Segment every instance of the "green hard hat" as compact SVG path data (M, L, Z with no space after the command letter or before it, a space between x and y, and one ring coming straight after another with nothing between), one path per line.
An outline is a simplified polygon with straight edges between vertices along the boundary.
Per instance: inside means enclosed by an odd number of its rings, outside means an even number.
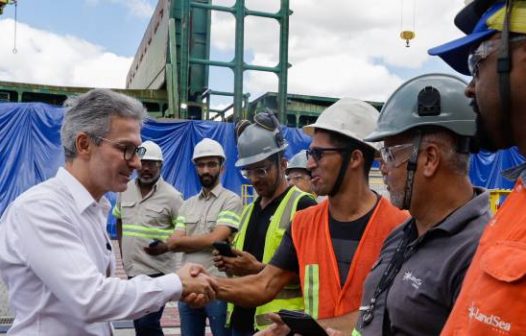
M370 141L381 141L385 138L403 133L411 129L429 126L442 127L449 130L458 135L470 137L476 134L476 116L470 105L470 100L464 94L464 89L468 84L461 79L452 75L442 74L427 74L412 79L401 85L389 98L383 106L376 128L365 140Z
M251 124L245 128L239 136L237 143L238 155L238 159L235 164L236 167L244 167L262 161L279 152L284 151L288 144L284 140L279 127L273 130L264 128L257 124Z

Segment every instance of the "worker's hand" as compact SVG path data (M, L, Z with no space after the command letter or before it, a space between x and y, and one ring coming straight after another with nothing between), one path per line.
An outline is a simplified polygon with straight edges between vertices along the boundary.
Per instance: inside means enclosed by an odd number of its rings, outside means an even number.
M287 336L290 332L290 328L283 322L278 314L271 313L267 315L272 321L274 323L264 330L257 333L253 336Z
M169 251L168 245L164 242L159 242L154 245L150 244L149 246L144 247L144 251L150 255L156 256L159 255L163 254Z
M251 254L247 252L235 249L231 249L236 256L237 257L226 257L221 255L216 252L214 255L214 265L220 270L232 275L241 276L252 274L257 274L264 268L264 264L260 262Z
M203 266L197 264L187 263L175 273L179 276L183 289L181 298L184 300L188 300L195 303L195 305L205 304L215 299L215 292L214 287L217 287L217 284L213 278L206 274L206 272Z

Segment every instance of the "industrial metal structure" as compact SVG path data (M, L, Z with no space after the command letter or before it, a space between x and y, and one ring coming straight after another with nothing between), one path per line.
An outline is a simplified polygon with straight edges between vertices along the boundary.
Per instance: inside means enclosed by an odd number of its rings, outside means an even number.
M125 90L116 90L140 99L152 117L202 120L235 121L239 119L252 119L253 114L263 110L273 110L279 118L281 123L290 127L300 127L314 122L321 111L336 101L337 98L287 94L288 43L289 17L292 13L289 8L289 0L280 0L279 10L275 13L250 10L245 5L245 0L236 0L232 7L216 5L210 0L159 0L139 46L127 76ZM248 64L244 57L245 21L247 16L259 17L275 21L279 28L279 59L277 66L269 67ZM90 88L69 87L8 82L0 82L0 102L43 102L55 105L61 105L67 97L88 91ZM235 22L234 58L229 61L210 60L212 10L231 14ZM249 93L243 91L243 76L246 71L261 71L274 73L278 78L278 92L269 92L249 103ZM226 68L233 72L233 92L218 91L209 85L209 66ZM234 103L219 110L211 106L212 96L225 96L232 97ZM379 110L382 104L372 102ZM227 111L233 111L233 115L227 115Z
M127 88L167 90L169 114L182 119L208 119L211 112L217 113L224 118L225 111L233 107L234 119L245 118L248 107L248 95L243 92L243 73L248 70L271 72L278 76L278 111L285 111L287 92L288 46L289 17L291 13L288 0L281 0L280 11L273 13L250 10L245 5L245 0L237 0L232 7L213 5L211 0L182 0L176 1L160 0L157 6L137 52L127 77ZM249 64L244 59L245 20L246 16L252 16L273 19L280 25L279 44L279 63L273 67L260 66ZM210 60L211 11L231 13L235 21L235 33L234 57L230 62ZM234 75L233 92L218 91L209 87L209 65L231 69ZM233 97L233 104L225 109L217 110L210 108L209 98L214 95ZM280 114L281 123L285 123L286 119L285 114Z

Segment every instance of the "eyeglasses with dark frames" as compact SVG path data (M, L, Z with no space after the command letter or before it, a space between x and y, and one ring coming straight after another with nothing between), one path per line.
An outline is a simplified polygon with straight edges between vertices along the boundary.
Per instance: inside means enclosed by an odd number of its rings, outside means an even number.
M312 147L306 150L307 161L311 156L316 162L317 162L321 160L326 152L338 152L340 153L349 150L346 148L342 148L334 147L328 148Z
M136 155L140 158L142 158L146 152L146 148L138 146L136 146L130 143L124 143L117 141L105 138L96 136L95 138L109 143L114 147L122 151L124 160L129 161Z

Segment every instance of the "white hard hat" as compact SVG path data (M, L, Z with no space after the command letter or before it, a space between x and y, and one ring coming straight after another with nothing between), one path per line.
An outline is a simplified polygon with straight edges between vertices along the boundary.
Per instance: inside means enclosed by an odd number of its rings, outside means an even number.
M142 160L163 161L163 156L161 148L155 143L149 140L142 143L141 146L142 147L146 149L145 153L141 159Z
M379 144L363 141L375 128L380 113L371 105L363 101L352 98L342 98L330 106L321 113L314 124L308 125L303 127L304 132L308 135L313 136L315 128L335 132L363 143L378 151Z
M198 143L197 143L194 149L192 160L195 164L196 159L204 157L220 157L224 160L227 160L222 146L216 141L209 138L205 138Z

